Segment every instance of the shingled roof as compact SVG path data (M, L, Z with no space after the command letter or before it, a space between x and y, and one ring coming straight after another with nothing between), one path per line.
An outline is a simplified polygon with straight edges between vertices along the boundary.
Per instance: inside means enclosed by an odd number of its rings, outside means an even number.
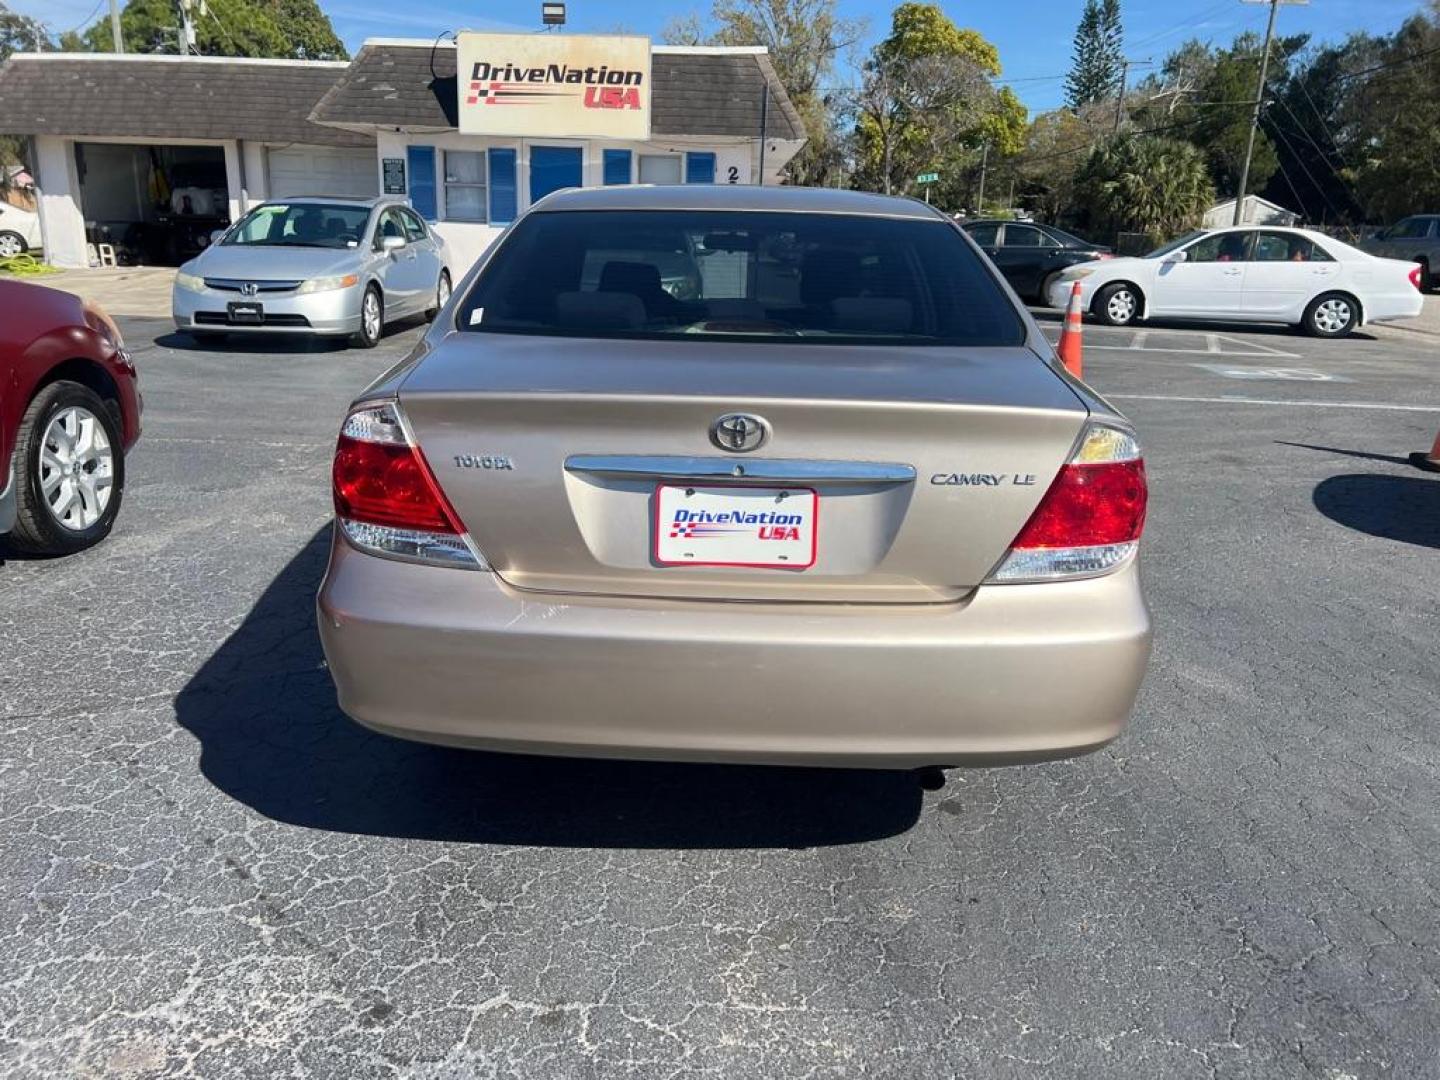
M232 139L358 147L373 145L373 137L310 122L307 114L344 71L346 63L141 55L67 54L15 54L0 67L0 133L103 137Z
M762 96L767 82L771 91L765 133L774 139L797 140L805 138L803 124L763 50L656 47L652 53L652 133L656 135L759 136ZM356 129L448 130L457 128L456 50L453 45L389 39L366 42L347 70L317 104L310 117L314 122Z

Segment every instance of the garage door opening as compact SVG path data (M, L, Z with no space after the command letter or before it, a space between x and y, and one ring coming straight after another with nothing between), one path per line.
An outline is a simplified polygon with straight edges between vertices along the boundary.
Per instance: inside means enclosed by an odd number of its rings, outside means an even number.
M138 145L76 142L75 157L87 242L93 245L110 244L120 265L177 266L200 252L214 230L230 225L228 189L224 151L220 146Z

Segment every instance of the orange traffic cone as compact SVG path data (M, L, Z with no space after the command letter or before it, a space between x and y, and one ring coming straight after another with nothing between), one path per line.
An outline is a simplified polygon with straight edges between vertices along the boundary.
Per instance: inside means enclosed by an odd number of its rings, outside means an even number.
M1072 288L1070 300L1066 310L1062 331L1057 348L1058 354L1065 368L1076 378L1083 378L1082 341L1082 304L1080 283L1076 281Z
M1417 451L1412 453L1409 460L1415 466L1425 471L1440 472L1440 434L1438 434L1428 455L1424 452Z

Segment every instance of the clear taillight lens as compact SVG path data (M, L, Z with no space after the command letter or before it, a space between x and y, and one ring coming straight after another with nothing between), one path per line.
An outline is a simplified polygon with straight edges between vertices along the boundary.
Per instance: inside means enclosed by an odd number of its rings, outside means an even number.
M436 482L420 450L409 440L395 403L359 407L348 415L339 437L332 470L332 487L337 521L346 538L357 547L373 553L439 565L477 569L484 568L456 514Z
M1106 424L1092 423L1065 465L989 580L998 583L1053 581L1106 574L1126 563L1135 553L1144 526L1148 493L1144 466L1138 443L1132 433Z

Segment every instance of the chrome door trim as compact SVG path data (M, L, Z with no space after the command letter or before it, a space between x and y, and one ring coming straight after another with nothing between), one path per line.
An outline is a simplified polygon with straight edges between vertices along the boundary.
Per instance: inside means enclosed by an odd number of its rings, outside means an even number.
M803 459L747 459L653 455L611 455L577 454L567 457L564 467L569 472L621 478L684 479L742 479L784 482L819 482L864 484L913 482L916 478L916 468L907 464Z

